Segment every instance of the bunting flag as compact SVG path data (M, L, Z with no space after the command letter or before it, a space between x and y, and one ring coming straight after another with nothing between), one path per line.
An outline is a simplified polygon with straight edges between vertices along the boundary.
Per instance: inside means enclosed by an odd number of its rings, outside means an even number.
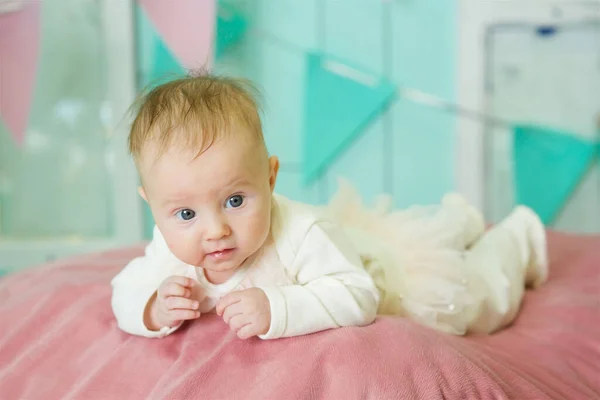
M9 10L0 14L0 116L11 135L17 145L22 145L26 131L36 80L36 75L38 66L40 35L41 28L40 24L41 2L35 1L22 3L20 7Z
M163 81L171 79L176 76L180 76L185 74L185 70L167 46L141 8L137 7L136 12L136 22L138 43L137 44L137 56L139 63L139 78L138 87L143 88L150 84L153 86Z
M514 140L514 159L515 163L514 176L517 203L529 206L539 214L544 223L549 224L553 223L577 186L581 181L595 160L598 152L598 144L593 142L585 141L571 133L539 126L525 125L518 125L513 128Z
M395 97L396 87L385 78L366 72L316 53L307 53L306 88L304 103L304 127L303 176L306 184L313 182L320 177L335 160L340 156L377 116L381 114Z
M163 0L138 0L139 5L170 51L185 69L209 68L212 63L212 55L215 20L215 0L179 0L175 3Z

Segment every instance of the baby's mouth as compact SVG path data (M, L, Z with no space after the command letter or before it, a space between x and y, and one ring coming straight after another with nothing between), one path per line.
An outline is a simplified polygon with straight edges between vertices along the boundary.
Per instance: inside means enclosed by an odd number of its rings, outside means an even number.
M207 256L212 258L216 260L223 260L229 258L233 253L235 249L236 248L227 248L229 249L224 249L215 251L210 253L207 253Z

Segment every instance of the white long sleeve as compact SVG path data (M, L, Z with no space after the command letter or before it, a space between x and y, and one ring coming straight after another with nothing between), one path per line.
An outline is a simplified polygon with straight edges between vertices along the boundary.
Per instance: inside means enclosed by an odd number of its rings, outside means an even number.
M144 312L148 302L165 279L174 275L192 277L205 292L207 309L215 304L223 296L234 290L241 290L251 287L259 287L267 294L271 308L271 325L269 331L260 338L270 339L308 334L336 327L369 325L375 319L380 299L378 289L363 265L360 257L350 240L331 223L323 221L311 207L277 196L272 218L272 233L275 245L267 247L267 252L247 266L239 269L238 274L224 284L210 284L196 268L180 261L172 254L159 230L155 228L153 241L147 246L145 255L131 261L113 280L112 308L120 329L131 334L148 337L165 337L179 328L164 328L160 331L149 331L144 323Z
M271 305L271 325L269 331L260 338L271 339L301 335L344 326L362 326L370 324L375 319L379 301L379 293L370 275L365 271L360 258L350 242L331 223L317 222L309 228L304 239L300 245L291 266L286 266L288 274L293 277L297 284L285 286L273 286L259 287L266 293Z
M144 325L144 312L148 302L163 281L169 276L176 275L180 272L171 259L167 246L159 232L155 229L153 241L145 248L145 255L134 259L111 281L113 291L111 303L119 328L128 333L151 338L163 337L173 332L179 327L164 328L159 331L151 331Z

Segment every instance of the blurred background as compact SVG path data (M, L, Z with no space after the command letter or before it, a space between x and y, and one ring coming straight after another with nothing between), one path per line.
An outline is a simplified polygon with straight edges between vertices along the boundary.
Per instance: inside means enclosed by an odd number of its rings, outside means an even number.
M371 0L177 0L60 0L44 1L0 0L0 270L4 272L70 255L126 246L148 239L153 223L148 209L136 193L137 175L125 148L130 118L125 111L142 88L205 66L217 73L250 78L262 90L263 122L269 150L282 160L277 191L294 199L317 204L326 202L335 191L338 176L353 182L368 203L381 193L391 194L396 207L437 202L447 191L458 191L483 210L491 223L503 217L518 202L535 208L549 228L578 233L600 233L600 3L596 1Z

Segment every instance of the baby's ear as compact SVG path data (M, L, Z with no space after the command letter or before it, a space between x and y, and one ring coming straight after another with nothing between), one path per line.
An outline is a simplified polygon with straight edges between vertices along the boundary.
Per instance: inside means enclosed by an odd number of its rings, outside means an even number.
M273 191L275 187L278 172L279 166L279 162L277 156L271 156L269 159L269 182L271 191Z
M138 192L141 197L147 202L148 202L146 194L144 189L141 185L139 188L138 186Z

